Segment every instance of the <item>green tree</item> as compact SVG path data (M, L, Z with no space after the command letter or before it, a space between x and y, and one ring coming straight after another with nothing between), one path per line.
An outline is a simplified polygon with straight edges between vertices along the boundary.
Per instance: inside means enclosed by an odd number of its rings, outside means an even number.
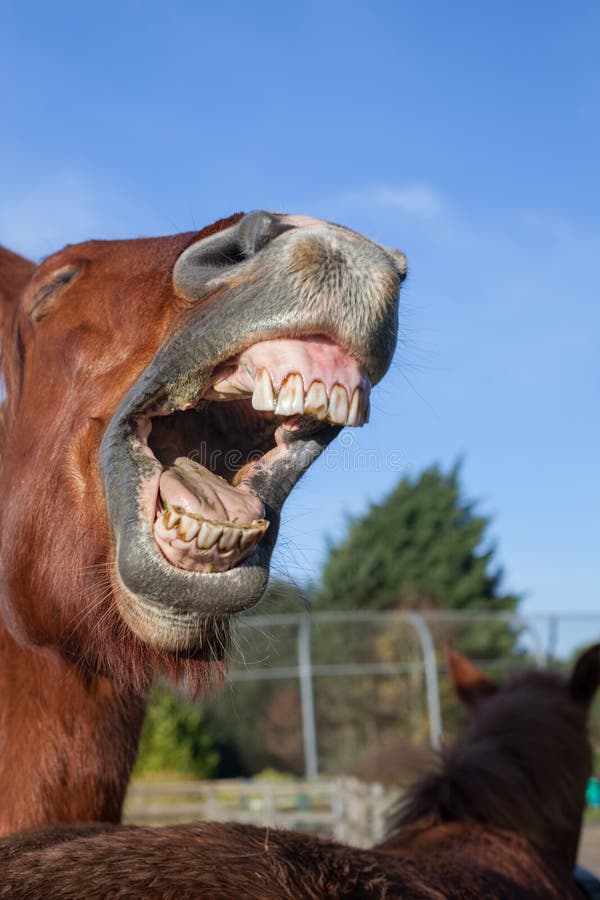
M372 505L366 515L351 522L347 537L338 546L331 546L315 604L319 609L409 609L413 610L442 609L470 612L514 612L520 597L501 591L502 570L494 564L495 548L485 540L489 519L476 513L474 504L463 500L460 483L460 465L456 464L448 473L443 473L436 464L414 479L403 478L383 503ZM461 646L468 652L481 658L503 656L513 650L517 637L517 631L502 624L483 622L477 626L470 625L461 636Z
M165 686L157 685L152 692L141 737L139 751L134 774L143 775L154 772L164 772L185 774L199 778L211 778L218 772L219 756L204 710L197 704L189 703L175 696Z

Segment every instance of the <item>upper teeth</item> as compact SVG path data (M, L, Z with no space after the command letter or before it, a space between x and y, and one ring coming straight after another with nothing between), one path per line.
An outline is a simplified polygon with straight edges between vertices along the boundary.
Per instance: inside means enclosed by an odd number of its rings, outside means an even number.
M338 383L334 385L329 396L324 382L314 380L305 393L303 378L299 373L291 373L285 378L278 393L274 390L270 375L265 368L257 370L252 397L253 409L274 411L276 415L288 416L306 414L318 419L325 419L336 424L354 426L359 426L368 420L368 398L364 389L357 387L349 400L346 388ZM220 382L218 388L222 393L231 393L223 390L224 382Z
M259 369L256 373L253 393L252 398L252 404L255 409L274 411L276 403L271 379L266 369Z

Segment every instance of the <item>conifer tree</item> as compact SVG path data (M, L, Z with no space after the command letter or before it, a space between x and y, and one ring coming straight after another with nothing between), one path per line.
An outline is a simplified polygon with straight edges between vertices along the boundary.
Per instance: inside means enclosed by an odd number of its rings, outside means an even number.
M460 464L456 465L446 474L435 464L414 479L403 478L383 502L373 505L365 515L352 521L346 537L336 546L330 546L315 607L322 609L395 609L426 610L436 609L490 613L515 611L520 597L502 591L502 570L494 562L495 548L485 539L490 519L476 513L474 504L463 499L460 484ZM513 648L517 633L507 626L482 622L470 626L467 643L460 643L464 650L479 656L502 656Z

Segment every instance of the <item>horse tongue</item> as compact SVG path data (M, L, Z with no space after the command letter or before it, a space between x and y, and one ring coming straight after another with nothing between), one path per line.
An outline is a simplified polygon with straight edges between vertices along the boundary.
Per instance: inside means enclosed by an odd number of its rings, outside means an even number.
M197 516L217 522L236 522L240 524L249 524L264 517L265 511L260 499L243 486L234 487L224 479L187 457L178 457L172 465L161 474L160 481L160 496L169 508L176 508Z

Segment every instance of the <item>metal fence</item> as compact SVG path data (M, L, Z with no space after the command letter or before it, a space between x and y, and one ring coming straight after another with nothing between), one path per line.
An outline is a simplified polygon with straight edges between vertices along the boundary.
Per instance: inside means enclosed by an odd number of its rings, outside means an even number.
M440 746L443 728L440 677L443 666L443 645L446 638L453 638L459 648L465 634L471 639L491 628L508 629L516 636L514 658L484 659L484 665L505 666L526 661L541 665L551 664L560 655L567 655L574 647L600 639L600 615L580 614L559 615L553 613L529 615L434 611L425 613L391 611L358 611L308 614L253 615L239 620L229 675L233 687L250 682L283 681L298 683L305 777L314 778L319 772L318 733L314 682L331 679L412 677L421 680L420 699L427 723L429 744L436 749ZM368 646L379 648L369 654Z

